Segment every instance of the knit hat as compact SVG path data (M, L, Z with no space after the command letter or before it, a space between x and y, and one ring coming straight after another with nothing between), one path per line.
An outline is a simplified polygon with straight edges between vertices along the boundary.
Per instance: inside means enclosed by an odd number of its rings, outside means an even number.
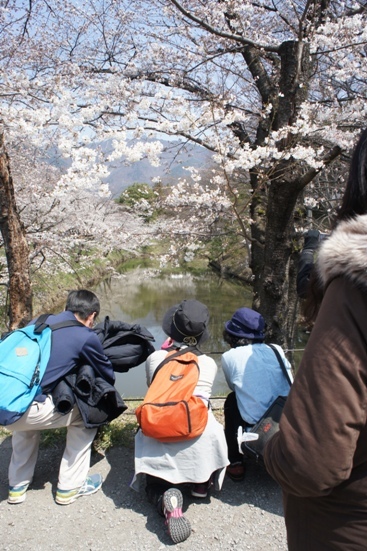
M208 339L209 333L207 328L209 320L209 312L206 306L200 302L194 299L187 299L169 309L165 315L162 323L162 327L165 333L175 341L179 343L184 343L188 345L193 346Z
M228 333L239 338L260 339L264 339L265 321L261 314L247 307L244 307L237 310L229 321L225 322L225 328Z

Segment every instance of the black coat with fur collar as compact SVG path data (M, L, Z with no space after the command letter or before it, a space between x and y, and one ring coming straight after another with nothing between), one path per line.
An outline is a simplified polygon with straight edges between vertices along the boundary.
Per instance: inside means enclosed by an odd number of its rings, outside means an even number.
M367 547L367 216L360 216L353 220L341 223L329 238L321 246L318 256L317 269L325 290L324 298L285 407L280 424L280 431L270 441L265 450L265 463L268 471L283 489L285 518L290 551L365 551Z

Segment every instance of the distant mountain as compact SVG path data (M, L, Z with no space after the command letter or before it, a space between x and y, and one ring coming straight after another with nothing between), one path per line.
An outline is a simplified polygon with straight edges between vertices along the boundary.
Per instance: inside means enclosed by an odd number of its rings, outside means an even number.
M113 198L118 197L126 188L135 183L141 183L152 184L152 179L159 177L164 185L174 185L180 177L190 180L190 173L183 167L192 166L202 172L208 171L213 163L212 156L212 152L200 146L194 144L183 146L179 141L167 141L161 140L164 146L164 150L161 156L161 163L159 167L153 167L146 159L130 164L125 164L125 159L122 157L121 159L109 164L110 175L103 181L108 184ZM66 171L70 164L70 159L63 158L59 151L51 148L43 159L43 161L56 167L62 172ZM107 155L111 148L111 143L109 139L102 143L91 145L92 148L99 146Z
M151 184L153 178L159 177L164 185L170 185L175 184L179 178L190 178L190 173L183 167L192 166L201 171L205 171L209 169L212 164L212 153L204 148L199 146L190 146L190 149L183 150L178 142L167 142L163 142L165 149L161 157L161 165L158 167L154 167L145 159L129 165L125 165L123 157L120 161L114 161L110 167L111 172L104 182L108 183L113 197L118 197L124 189L135 183L144 183Z

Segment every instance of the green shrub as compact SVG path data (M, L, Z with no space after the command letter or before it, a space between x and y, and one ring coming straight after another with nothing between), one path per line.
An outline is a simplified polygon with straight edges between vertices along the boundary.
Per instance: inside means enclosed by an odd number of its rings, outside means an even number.
M158 212L156 208L156 204L158 195L148 184L140 183L134 183L122 192L120 196L117 200L118 203L130 209L134 210L134 213L140 216L146 221L150 221L157 216Z

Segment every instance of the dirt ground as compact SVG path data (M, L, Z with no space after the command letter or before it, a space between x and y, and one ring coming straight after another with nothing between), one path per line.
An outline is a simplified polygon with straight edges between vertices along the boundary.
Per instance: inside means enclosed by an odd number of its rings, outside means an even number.
M184 493L186 515L192 526L192 534L187 541L174 545L165 530L164 521L147 501L144 494L139 494L129 488L133 472L133 448L114 447L104 455L93 453L90 473L99 472L105 477L102 489L94 495L81 498L68 506L59 506L54 501L58 468L62 452L62 445L40 450L34 481L28 491L26 501L17 505L8 505L7 500L7 470L11 452L11 437L7 437L0 444L0 516L1 536L0 550L5 551L39 551L56 549L60 551L121 551L142 550L157 551L174 547L178 550L202 551L209 549L213 551L241 550L268 551L287 550L280 489L260 466L252 465L248 469L245 481L237 484L226 478L222 490L201 501Z

